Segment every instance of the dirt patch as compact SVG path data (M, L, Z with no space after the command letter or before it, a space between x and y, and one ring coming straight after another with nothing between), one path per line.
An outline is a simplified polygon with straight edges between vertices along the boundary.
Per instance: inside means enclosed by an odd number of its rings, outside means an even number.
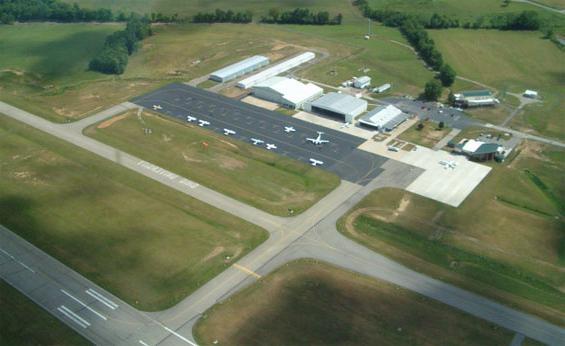
M129 115L127 114L123 114L109 119L100 123L97 127L99 129L103 129L108 127L121 120L126 118Z
M217 246L205 257L199 262L202 263L203 263L208 261L215 257L216 257L222 253L225 249L223 246Z
M18 76L22 76L26 73L23 71L22 71L14 69L2 69L4 70L0 70L0 72L7 72L12 73Z
M221 168L225 169L230 170L242 169L246 167L246 163L240 160L235 159L235 158L224 155L220 155L215 159L220 162L219 163Z
M512 161L508 166L508 168L514 168L522 159L529 158L545 162L551 161L542 154L542 144L531 142L524 141L524 143L514 150L520 150L519 154Z
M194 162L199 163L203 161L201 160L192 158L184 152L182 152L183 159L188 162Z
M168 136L167 134L163 134L162 137L164 142L168 142L172 141L172 136Z
M394 212L395 216L397 216L404 212L407 208L409 205L411 201L409 197L408 196L404 196L400 202L398 207L396 211Z
M234 144L224 140L220 139L219 140L220 142L225 144L235 149L239 149L237 145Z

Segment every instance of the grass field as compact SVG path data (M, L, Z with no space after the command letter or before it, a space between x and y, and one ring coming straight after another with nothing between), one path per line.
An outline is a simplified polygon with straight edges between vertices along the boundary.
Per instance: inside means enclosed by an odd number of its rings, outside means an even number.
M565 124L563 120L565 105L565 53L548 40L543 40L539 32L506 32L490 30L443 30L429 31L446 61L452 65L459 75L480 81L499 90L521 93L526 89L539 90L543 103L526 106L524 114L517 116L511 125L520 129L532 129L541 134L561 139L565 138Z
M266 232L228 214L161 185L133 172L2 116L0 122L0 219L4 225L87 277L138 308L145 310L159 310L169 307L185 297L266 239Z
M305 210L339 185L339 178L334 174L256 147L243 142L232 140L196 126L183 124L146 112L142 116L141 121L136 115L137 109L113 119L121 119L110 126L102 128L107 122L92 126L85 131L87 135L137 156L241 201L274 214L286 216L290 207L298 213ZM143 127L152 128L152 135L144 135ZM210 143L207 148L202 147L202 142Z
M339 228L347 235L418 270L536 314L561 324L565 321L565 295L562 290L565 283L563 268L565 264L565 239L564 224L565 186L562 179L562 172L565 167L564 151L531 143L517 147L518 157L501 165L497 165L475 192L457 209L400 190L388 189L375 191L340 221Z
M419 122L418 122L405 131L399 136L397 138L400 140L411 142L411 143L431 148L436 144L452 130L446 127L439 129L438 124L433 122L423 122L424 126L421 130L417 129Z
M513 334L489 323L455 310L448 306L428 299L384 282L375 280L321 263L308 260L302 260L288 264L246 289L208 311L195 327L196 337L200 345L212 345L216 339L219 345L385 345L500 345L509 344Z
M510 12L514 13L526 10L534 11L538 12L544 24L552 23L557 26L561 30L565 30L565 23L561 15L533 5L529 4L514 2L507 6L503 6L503 2L498 0L475 0L471 1L451 0L369 0L371 7L375 9L384 9L395 10L428 18L434 13L444 14L450 17L459 19L462 23L469 22L473 22L477 17L502 14ZM541 0L540 3L544 1L563 1L561 0Z
M43 345L47 346L64 345L90 345L90 343L54 317L45 311L4 281L0 280L0 345L12 346L19 345Z
M310 0L306 1L290 0L209 0L205 1L199 0L127 0L123 1L111 0L64 0L71 3L76 2L83 6L91 8L110 8L117 11L145 13L158 12L166 14L172 14L177 13L181 16L191 16L200 11L209 12L213 11L218 8L225 10L230 9L237 11L243 11L250 10L254 15L254 20L259 20L261 16L266 15L271 8L277 8L281 10L290 10L299 7L314 10L327 10L332 14L343 13L345 21L350 19L355 10L348 0Z

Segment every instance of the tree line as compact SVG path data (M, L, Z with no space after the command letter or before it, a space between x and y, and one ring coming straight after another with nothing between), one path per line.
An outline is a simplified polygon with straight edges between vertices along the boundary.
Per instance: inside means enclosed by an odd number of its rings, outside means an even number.
M35 21L72 22L107 22L115 19L111 10L102 8L100 9L88 9L80 7L76 3L70 4L54 0L0 0L0 22L4 24L10 24L16 21L22 22Z
M425 17L421 15L408 14L393 10L372 9L367 0L354 0L354 4L360 9L364 16L380 22L387 26L395 27L399 27L408 19L416 21L427 29L443 29L460 27L470 29L489 29L512 30L529 30L533 31L541 29L542 23L537 12L527 10L515 13L507 13L499 15L480 16L472 22L461 23L458 19L448 17L447 15L434 13L429 17Z
M341 25L343 17L341 13L339 13L332 17L329 12L323 11L315 12L305 8L296 8L292 10L282 12L276 8L269 9L268 15L261 18L261 22L265 23L288 24L317 25Z
M197 23L248 23L252 22L253 16L250 11L240 12L235 12L230 9L225 11L217 8L214 12L204 13L206 12L200 12L192 17L192 22Z
M140 41L152 34L151 23L148 17L141 17L137 15L131 15L128 19L125 29L113 33L107 36L102 50L90 61L89 66L91 70L109 74L123 74L128 63L128 56L132 54L138 49Z

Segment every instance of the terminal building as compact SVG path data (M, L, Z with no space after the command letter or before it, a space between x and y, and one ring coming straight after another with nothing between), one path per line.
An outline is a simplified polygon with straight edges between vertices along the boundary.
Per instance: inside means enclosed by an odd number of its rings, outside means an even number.
M276 76L255 84L252 88L252 94L256 97L277 103L287 108L294 109L302 108L305 103L313 100L319 97L323 94L323 89L311 83L304 84L294 79Z
M489 90L472 90L470 91L463 91L454 95L455 99L455 105L462 107L472 107L489 106L496 105L497 101Z
M390 131L392 130L402 123L407 120L409 116L393 105L386 105L377 107L369 112L365 115L360 118L359 121L363 125L371 127L381 131Z
M363 113L367 110L368 103L366 101L347 94L332 92L321 97L310 103L306 103L304 107L305 110L320 114L339 118L348 123L352 123L354 118Z
M215 81L223 83L229 81L265 66L269 64L269 59L264 56L256 55L243 60L233 64L225 67L210 74L209 79Z
M267 69L245 79L240 81L237 86L244 89L248 89L252 87L258 83L285 72L302 64L314 59L315 58L315 54L311 52L307 52L284 61Z

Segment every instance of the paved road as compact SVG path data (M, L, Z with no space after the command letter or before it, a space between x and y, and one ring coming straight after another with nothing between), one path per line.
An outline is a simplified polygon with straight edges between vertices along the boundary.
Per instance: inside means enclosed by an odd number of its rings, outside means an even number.
M120 164L153 179L265 228L270 232L270 238L252 252L171 309L156 313L144 313L136 310L50 257L4 228L0 228L2 255L0 275L22 292L93 342L101 345L114 344L182 345L193 344L192 325L205 310L256 279L291 259L305 257L313 257L378 278L391 282L498 324L518 333L549 344L560 345L565 338L565 330L544 321L413 271L342 236L335 229L336 220L365 196L376 188L387 186L406 187L421 173L419 169L391 160L382 165L383 172L365 186L344 182L335 190L303 214L290 218L276 217L250 207L120 151L83 136L80 126L57 125L0 102L0 112ZM98 120L104 119L104 115L97 115ZM107 114L117 112L117 108Z
M558 9L539 3L535 1L523 0L512 0L513 2L526 3L535 6L554 12L562 14L565 14L565 9Z
M565 148L565 143L554 139L550 139L543 137L525 133L505 127L491 124L483 124L482 127L494 129L499 131L511 133L512 135L523 139L535 141L564 148Z

